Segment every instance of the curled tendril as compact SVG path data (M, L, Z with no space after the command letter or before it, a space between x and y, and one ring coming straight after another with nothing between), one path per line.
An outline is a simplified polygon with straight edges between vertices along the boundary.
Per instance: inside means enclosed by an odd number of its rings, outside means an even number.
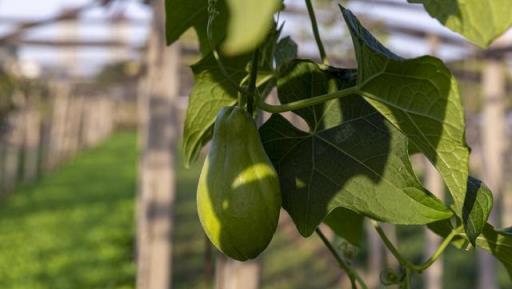
M210 17L213 18L220 13L218 11L216 8L217 0L208 0L208 12Z
M346 240L342 238L336 237L336 246L343 256L348 261L352 261L358 253L358 248Z
M381 283L386 286L394 285L402 283L403 275L405 275L401 272L395 272L393 269L389 268L385 268L379 275Z

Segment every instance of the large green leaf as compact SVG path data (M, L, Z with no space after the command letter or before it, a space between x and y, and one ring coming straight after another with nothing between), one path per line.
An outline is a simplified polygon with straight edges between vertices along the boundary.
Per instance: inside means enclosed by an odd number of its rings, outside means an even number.
M440 172L454 200L457 213L461 217L466 190L466 181L468 177L468 165L469 149L465 142L465 129L463 109L455 79L445 65L437 58L426 56L414 59L403 59L391 52L381 44L364 28L350 11L342 8L342 12L350 30L355 48L358 65L358 83L359 89L366 100L399 129L406 134L413 147L424 153Z
M361 246L362 241L363 237L364 227L364 216L342 207L340 207L335 209L325 218L324 223L328 225L335 233L337 235L343 238L350 243L355 246Z
M283 199L283 206L289 213L302 236L309 236L330 212L338 207L343 207L385 222L401 224L423 224L450 217L451 213L444 205L421 186L412 169L407 150L407 139L359 96L354 95L309 108L296 111L309 125L310 131L306 132L296 128L281 115L275 114L263 125L260 131L265 148L279 174ZM334 78L338 81L338 88L352 84L353 71L336 69L322 70L315 63L295 61L278 81L279 98L283 103L326 93Z
M273 23L273 14L282 6L282 0L217 0L215 7L218 13L214 19L212 29L213 41L215 45L222 42L222 49L225 54L230 55L240 55L251 51L261 44L267 35ZM192 27L196 30L200 44L202 54L205 55L211 50L207 35L207 28L209 16L208 9L208 4L209 0L166 0L166 33L167 43L170 44L177 40L185 31Z
M166 36L167 44L171 44L177 40L185 31L192 27L196 30L200 44L202 54L207 55L211 49L208 41L207 32L207 26L209 17L208 10L208 4L209 0L166 0ZM229 16L226 6L225 0L217 0L216 9L219 13L214 22L212 28L213 39L215 44L221 41L225 38Z
M474 0L407 0L411 3L419 3L423 4L428 13L450 29L463 35L472 42L481 47L487 47L497 37L504 32L512 25L512 12L510 0L494 0L490 1Z
M211 53L196 64L192 66L195 82L193 89L190 96L184 125L183 148L185 158L185 162L187 166L196 158L201 148L211 139L212 133L212 127L218 112L222 107L236 104L237 94L237 85L247 73L245 67L251 56L241 56L229 58L223 58L223 62L232 82L226 78L220 70Z
M229 55L235 55L249 52L258 46L265 38L269 29L273 22L273 14L282 6L282 0L226 0L229 11L231 16L228 22L227 35L222 47L224 52Z
M469 176L468 181L466 199L463 208L463 222L467 236L470 241L474 245L477 238L483 230L493 206L493 199L492 192L479 180Z

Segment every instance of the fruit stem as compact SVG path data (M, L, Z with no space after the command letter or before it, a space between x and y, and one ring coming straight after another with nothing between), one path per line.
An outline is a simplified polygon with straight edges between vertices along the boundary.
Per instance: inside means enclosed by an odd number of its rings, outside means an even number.
M288 111L296 110L304 108L325 102L329 100L346 96L359 93L359 87L357 86L344 89L335 92L313 97L312 98L300 100L284 104L278 105L272 105L265 102L263 98L259 98L257 104L258 107L263 110L272 113L280 113Z
M253 56L251 66L250 76L248 88L247 99L247 110L252 116L254 104L254 99L256 95L256 83L258 74L259 58L260 50L261 49L257 48L254 53Z
M386 246L401 265L414 271L420 273L430 267L442 254L449 244L450 244L454 237L458 235L463 229L462 225L452 230L449 235L445 238L430 258L422 264L418 265L414 264L402 257L402 256L386 235L384 231L377 221L372 221L372 224L383 241Z
M363 289L368 289L363 279L359 276L357 272L352 269L349 264L347 264L335 249L318 226L315 231L320 238L333 256L336 260L341 269L345 271L349 278L351 283L352 289L357 289L357 283L359 283Z

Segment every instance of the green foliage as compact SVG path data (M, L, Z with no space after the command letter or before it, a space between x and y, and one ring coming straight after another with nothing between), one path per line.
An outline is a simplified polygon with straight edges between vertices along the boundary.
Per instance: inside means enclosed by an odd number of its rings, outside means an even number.
M490 45L492 41L509 28L512 24L512 12L509 0L494 0L490 1L474 0L445 0L441 1L431 0L407 0L411 3L419 3L423 4L428 13L442 24L454 31L462 34L472 42L481 47L486 47Z
M492 208L493 204L493 199L492 192L479 180L470 176L468 179L468 189L463 209L463 221L466 233L471 243L475 246L475 240L483 231Z
M282 6L282 0L246 0L242 1L236 0L226 0L230 16L227 29L227 36L222 45L223 51L229 55L235 55L250 52L256 48L264 39L273 22L272 19L273 14Z
M390 51L367 31L350 11L342 7L341 11L350 31L357 59L357 70L327 66L328 58L321 52L322 65L308 60L296 60L298 46L290 37L280 36L282 26L272 23L272 16L280 7L278 0L253 1L215 0L167 0L167 39L171 44L188 28L194 27L198 33L203 59L193 67L196 82L192 93L185 123L183 147L187 164L195 159L203 146L210 140L215 117L223 106L236 106L257 118L264 111L273 114L260 128L260 138L279 176L282 203L302 236L310 236L323 221L355 246L361 243L360 234L364 218L369 218L386 245L403 268L395 281L403 288L411 288L412 273L420 273L433 264L450 243L460 248L467 248L471 244L487 249L508 267L512 262L509 247L509 231L496 230L486 225L492 206L492 193L478 180L468 176L468 162L470 150L465 141L464 111L455 79L444 63L433 56L404 59ZM429 12L451 28L464 34L473 41L486 44L510 24L501 13L508 13L504 2L498 0L489 6L469 0L464 7L461 1L452 0L444 2L409 0L424 3ZM425 225L445 238L431 258L418 265L406 260L388 239L377 221L395 224ZM409 155L423 153L441 174L454 202L450 208L424 188L413 171ZM340 267L348 272L353 287L364 282L326 241ZM291 112L306 122L307 128L300 128L283 116L282 112ZM267 104L264 99L276 87L280 104ZM311 0L305 0L314 31L318 31ZM223 160L223 166L243 168L236 162L251 165L240 160ZM485 25L490 10L498 14L490 25ZM231 210L240 202L228 200L222 204ZM321 37L315 32L315 41L322 52ZM221 151L225 154L237 145L226 145ZM223 182L223 177L218 173L215 182ZM472 19L481 6L482 14ZM250 137L239 136L236 143ZM264 180L265 176L259 176L257 181Z
M354 96L296 111L309 125L309 133L297 129L279 114L274 114L260 129L264 146L279 173L284 207L295 222L300 233L308 237L330 212L338 207L343 207L385 222L401 224L423 224L450 217L451 213L441 202L430 195L421 185L414 174L409 159L407 147L407 139L358 96ZM308 98L326 92L330 77L338 76L338 81L343 81L338 74L332 76L318 68L316 64L308 62L296 62L278 85L278 92L282 103ZM346 85L351 81L350 74L342 85Z
M296 58L297 58L298 51L298 47L296 43L288 36L286 36L279 41L275 52L275 56L276 66L280 67L284 64Z
M185 164L190 166L190 162L196 159L202 147L211 139L212 133L212 127L216 117L221 108L235 104L238 94L237 85L246 74L245 67L250 57L248 56L240 56L229 58L223 58L223 62L226 69L229 74L230 79L226 79L221 70L215 61L214 57L211 53L192 67L194 74L195 84L190 96L184 125L183 148L185 156Z
M352 35L358 63L358 84L366 100L371 104L385 117L405 134L414 147L424 153L439 171L446 183L454 200L457 213L460 217L466 191L466 181L468 177L468 170L469 150L465 142L464 131L464 116L456 81L443 63L434 57L427 56L409 60L404 60L389 51L372 36L359 22L349 10L342 9L343 13Z
M134 256L134 235L133 202L136 185L136 139L134 133L120 133L99 147L83 153L59 169L45 176L36 184L23 187L3 200L0 207L0 287L7 289L24 289L112 288L123 289L133 288L135 271Z
M497 229L488 223L484 225L482 232L475 240L476 246L485 250L496 257L504 266L511 277L512 275L512 234L510 228ZM429 228L441 237L446 237L453 228L453 224L448 221L441 221L429 225ZM461 235L452 241L452 245L459 249L468 249L469 239L467 235Z
M355 246L360 246L362 245L364 229L364 216L342 207L340 207L335 209L325 218L324 222L333 230L335 234L341 237L350 243Z
M207 29L209 16L209 0L165 0L166 14L166 35L167 43L170 44L178 40L181 35L190 28L193 27L197 33L200 44L201 51L203 55L207 55L211 50L207 33ZM229 16L226 6L225 0L217 1L216 9L220 15L212 25L211 30L213 31L211 38L214 45L220 43L225 37L226 33L227 23Z
M175 42L185 31L192 27L196 30L199 40L202 54L205 55L211 51L211 47L207 29L210 15L220 15L219 17L213 16L211 18L217 20L211 23L211 32L212 45L216 45L222 42L222 48L224 53L228 55L240 55L251 51L262 43L273 23L272 16L282 5L282 0L247 0L243 1L231 0L166 0L166 36L168 45Z
M483 232L476 240L477 246L486 250L493 255L504 265L510 276L512 276L512 233L510 229L497 230L491 225L487 224L484 228Z

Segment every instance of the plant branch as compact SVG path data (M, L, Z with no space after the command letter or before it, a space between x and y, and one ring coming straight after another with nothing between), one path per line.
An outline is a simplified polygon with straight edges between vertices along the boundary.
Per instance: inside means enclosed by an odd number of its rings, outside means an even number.
M447 247L451 242L453 238L463 230L462 226L453 229L447 237L443 241L430 258L422 264L417 265L409 261L402 257L402 256L386 235L384 231L377 221L371 221L374 227L386 246L401 265L414 271L420 273L430 267L441 255Z
M320 238L336 260L341 269L345 271L347 274L350 280L352 287L352 289L357 289L357 285L356 282L360 284L361 285L363 289L368 289L367 286L364 281L343 259L337 252L320 229L320 228L317 227L315 231L316 233Z
M216 9L217 0L208 0L208 10L209 16L207 24L207 37L208 43L212 52L212 54L221 72L231 85L233 85L240 92L240 86L231 78L226 69L220 58L220 56L216 48L213 38L213 23L216 16L220 13Z
M252 116L254 104L254 99L256 95L256 83L258 74L259 58L260 52L259 48L257 48L254 53L251 65L250 77L249 81L247 97L247 110Z
M300 100L284 104L278 105L272 105L264 102L264 98L259 98L257 105L262 110L272 113L280 113L288 111L296 110L304 108L325 102L329 100L346 96L354 94L358 94L359 90L360 89L356 86L344 89L335 92L313 97L312 98Z
M305 0L310 20L312 27L313 32L316 43L317 44L321 59L324 64L328 64L328 61L324 46L320 37L317 20L315 14L313 6L311 2L311 0Z

